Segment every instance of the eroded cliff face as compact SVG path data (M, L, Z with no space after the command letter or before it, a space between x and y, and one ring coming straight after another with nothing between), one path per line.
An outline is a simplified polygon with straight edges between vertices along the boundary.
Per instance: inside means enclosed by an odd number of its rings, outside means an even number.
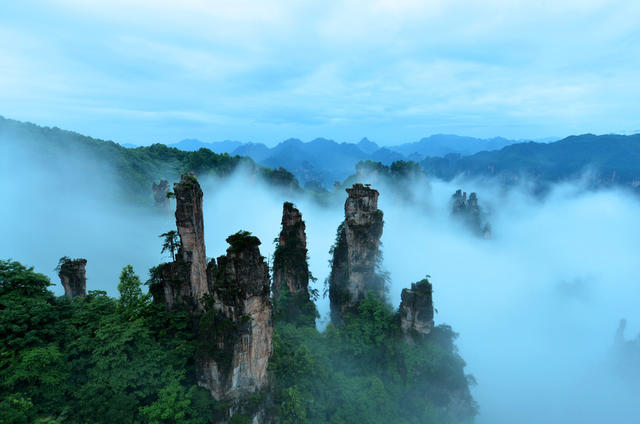
M272 343L273 330L269 272L268 266L258 247L261 241L247 233L237 233L226 240L231 244L226 255L218 258L216 263L212 260L209 264L208 272L211 295L207 296L205 304L206 310L200 321L198 337L203 347L196 356L198 385L209 390L216 400L238 400L247 394L257 392L266 388L269 382L267 368L273 348Z
M383 277L376 273L380 241L383 228L383 212L377 208L378 191L361 184L354 184L352 188L346 189L348 197L345 203L345 220L339 228L336 243L333 249L332 269L329 279L329 290L332 319L335 323L339 323L347 313L354 312L361 300L370 292L379 298L384 300L385 294L384 287L385 281Z
M208 293L207 277L206 273L207 267L204 234L203 209L202 208L203 194L197 179L191 174L182 174L180 182L174 184L174 192L176 200L176 210L175 215L177 229L180 241L175 261L159 265L151 270L152 282L150 289L156 301L165 302L168 309L172 309L177 305L181 304L187 306L189 310L201 310L203 296Z
M401 323L401 328L406 338L411 341L413 337L421 337L431 333L434 325L434 313L432 297L432 285L426 278L416 283L412 283L411 288L402 290L401 295L401 303L399 308L399 312Z
M315 324L316 309L310 297L309 290L310 273L308 268L306 243L305 224L299 211L292 203L286 202L283 205L282 228L274 254L273 269L273 296L276 313L284 320L288 322L303 322L309 324Z
M204 265L205 252L202 216L202 192L194 177L186 174L174 188L177 201L176 220L180 241L180 247L174 261L155 267L151 290L156 301L165 302L170 310L185 304L190 316L196 347L194 361L197 384L209 391L212 397L217 400L213 423L250 422L257 424L279 422L270 405L280 389L278 375L273 381L268 368L273 351L274 313L278 322L282 322L283 299L299 295L305 302L293 302L294 309L284 308L296 325L302 323L295 316L314 317L306 314L301 305L315 306L310 298L305 228L301 213L290 202L283 205L282 227L274 259L274 298L278 303L273 308L268 266L260 252L260 241L249 233L240 232L226 238L230 246L224 255ZM357 312L357 307L370 291L382 301L385 297L385 279L376 272L379 259L379 249L383 226L383 213L377 208L378 192L366 186L357 184L347 190L348 197L345 203L345 220L339 227L337 241L334 247L329 287L333 321L340 324L348 313ZM473 415L475 410L463 369L464 363L455 352L453 341L455 335L448 326L433 326L432 285L425 279L403 290L399 313L400 329L395 315L389 338L393 343L406 343L412 353L435 344L451 360L443 378L431 366L414 368L412 380L424 379L425 384L412 383L411 390L427 403L432 404L439 415L458 417L460 422ZM398 336L401 329L406 338ZM293 325L282 326L297 330Z
M61 259L59 266L59 270L58 274L65 291L65 296L70 299L79 296L86 296L86 266L87 260L82 258L72 260L72 259L66 257Z
M186 173L174 187L176 202L176 223L180 240L178 252L173 262L165 263L153 268L150 289L155 301L165 303L168 310L180 307L190 312L198 344L195 357L197 384L207 389L216 400L227 402L228 409L217 419L222 423L227 422L236 413L252 417L254 423L266 422L265 403L261 403L257 406L246 401L246 395L264 390L269 382L267 368L272 352L272 338L273 332L269 269L259 250L260 240L246 232L241 232L226 238L230 246L225 255L206 263L202 201L203 193L195 177Z
M193 174L182 174L180 182L174 184L174 192L176 199L176 210L175 215L177 228L181 243L178 252L178 257L183 261L191 264L189 278L192 296L197 300L201 299L204 294L208 292L206 273L207 263L204 239L203 209L202 205L203 193L197 180Z
M153 194L155 206L162 209L169 209L170 205L169 198L166 196L169 191L169 184L167 180L162 180L158 183L153 182L152 187Z
M169 311L174 309L180 305L190 311L194 311L200 308L198 304L197 298L193 296L190 283L191 268L191 264L187 262L176 260L177 261L162 264L156 267L151 270L153 283L148 287L151 293L155 302L164 303Z

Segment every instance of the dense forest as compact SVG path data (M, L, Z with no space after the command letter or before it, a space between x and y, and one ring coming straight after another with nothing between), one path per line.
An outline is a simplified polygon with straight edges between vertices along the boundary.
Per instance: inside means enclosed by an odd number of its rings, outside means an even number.
M383 295L367 289L372 283L366 280L364 290L337 300L342 316L322 330L316 328L316 291L309 289L305 227L300 213L291 203L285 202L273 269L269 270L258 248L260 241L246 231L231 235L227 254L206 264L205 286L198 286L200 256L206 259L202 241L202 193L196 179L187 173L175 187L177 232L167 233L161 248L171 250L172 261L151 269L148 292L130 264L123 267L118 285L119 297L114 299L101 290L86 290L85 261L61 257L58 270L66 295L57 297L50 291L51 280L29 267L11 260L0 260L0 421L4 423L207 423L218 422L241 423L458 423L471 421L477 410L468 388L473 378L464 373L465 364L454 345L456 334L448 325L434 325L430 283L427 278L402 291L403 302L395 312ZM377 191L357 184L350 189L345 208L345 221L339 228L333 251L331 290L351 291L362 276L382 283L376 269L382 213L376 206ZM255 362L268 363L263 376L256 374ZM376 218L373 224L362 221L363 217ZM244 372L261 380L243 379Z
M0 262L0 335L3 339L0 366L0 422L7 423L177 423L209 423L224 406L212 400L206 390L197 386L192 358L196 347L187 312L167 312L163 306L152 303L149 295L143 293L140 280L129 266L124 267L119 283L120 298L112 298L97 289L73 300L52 295L48 278L17 262L6 260ZM436 406L423 400L418 389L434 380L454 389L467 386L466 377L459 372L464 364L456 354L453 344L455 333L447 326L438 326L428 340L414 345L401 343L398 317L389 306L369 297L360 307L360 315L344 327L330 326L321 332L310 326L277 321L270 369L275 377L272 407L283 423L325 422L336 423L441 423ZM438 403L438 394L434 393L434 403ZM234 422L243 422L240 416Z

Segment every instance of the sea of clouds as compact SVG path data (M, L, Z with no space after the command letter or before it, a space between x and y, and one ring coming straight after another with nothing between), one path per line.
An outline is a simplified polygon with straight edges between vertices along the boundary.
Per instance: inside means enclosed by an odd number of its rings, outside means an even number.
M625 190L587 191L579 181L555 186L542 197L530 195L525 185L507 190L488 181L431 181L418 181L404 198L382 183L374 186L380 190L379 206L384 212L385 225L382 243L385 270L390 274L389 302L398 307L401 289L429 275L433 284L437 324L450 324L459 335L459 351L478 384L471 390L480 407L479 424L546 423L635 423L640 415L639 385L627 382L612 370L611 352L615 330L621 317L629 319L628 338L640 332L640 225L640 200ZM172 210L157 211L121 203L113 172L88 158L68 158L37 169L20 165L28 162L28 154L0 147L3 159L0 169L2 207L0 211L0 258L18 260L51 277L56 295L64 292L53 269L62 255L87 258L88 290L104 290L116 297L119 271L129 263L145 281L148 268L169 259L161 255L158 235L175 227ZM338 192L322 205L312 196L286 194L241 171L228 180L203 179L206 248L210 258L225 254L227 236L241 229L250 231L262 240L261 252L269 261L274 250L273 240L279 235L283 200L294 200L306 221L310 266L320 293L329 271L329 251L342 218L346 193ZM477 192L492 227L491 239L480 238L450 216L449 198L457 188ZM319 300L320 326L326 325L329 309L327 298Z

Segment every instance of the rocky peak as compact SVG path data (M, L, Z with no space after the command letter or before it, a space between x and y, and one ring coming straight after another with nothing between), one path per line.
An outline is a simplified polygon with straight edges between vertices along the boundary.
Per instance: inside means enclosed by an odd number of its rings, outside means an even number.
M282 227L278 242L278 246L286 247L288 243L293 245L296 247L301 247L306 248L306 236L305 231L306 227L301 214L297 208L290 202L284 202L283 207L283 214L281 223Z
M377 215L378 211L377 203L379 195L378 191L362 184L355 184L350 188L346 189L348 196L345 205L345 217L349 225L367 225L377 220Z
M467 204L467 208L473 213L479 213L479 209L478 202L477 194L473 191L469 196Z
M333 249L332 269L329 279L329 291L331 306L332 320L336 323L340 323L346 313L355 311L357 306L367 293L371 292L379 298L384 300L384 278L376 272L379 251L380 239L383 228L383 212L377 208L378 191L361 184L354 184L352 188L346 189L348 196L345 205L345 220L339 228L336 243Z
M204 238L203 207L203 193L197 180L193 174L189 173L181 175L181 181L174 184L174 192L176 200L176 210L175 215L177 228L180 239L180 246L178 251L177 260L190 264L190 271L189 280L191 293L197 304L204 294L208 292L206 273L207 265Z
M434 322L434 312L432 298L432 286L427 278L416 283L412 283L411 289L404 288L401 293L401 302L399 310L401 321L401 328L405 336L409 337L413 335L423 336L429 334L433 328Z
M268 384L267 366L273 349L272 342L273 327L268 266L259 250L260 240L246 232L239 232L226 239L230 244L226 255L218 257L217 264L212 260L209 264L208 271L209 282L212 292L205 303L206 310L200 321L199 330L199 337L204 347L197 356L198 384L209 390L216 400L238 400L244 395L264 389Z
M162 180L158 183L153 182L152 187L153 194L155 205L156 207L164 209L168 209L170 205L169 198L166 196L169 191L169 184L167 180Z
M175 260L152 268L150 289L155 301L165 303L169 310L179 304L184 305L191 315L194 330L199 342L195 357L197 382L202 387L207 388L215 399L228 401L228 407L219 422L227 422L238 410L244 415L252 415L254 423L260 423L265 414L264 406L248 410L243 399L246 395L265 389L268 384L267 366L273 349L272 342L273 331L269 268L259 250L260 240L249 233L242 231L228 237L229 247L225 255L206 263L202 202L203 193L193 174L183 174L180 182L173 185L176 202L176 223L181 243Z
M217 264L218 272L214 279L212 286L217 293L228 289L234 292L242 293L244 297L269 295L270 289L268 267L259 249L261 243L258 238L245 231L241 231L228 237L226 240L230 245L225 255L218 258ZM209 278L212 275L209 269ZM210 262L209 267L213 266Z
M467 193L459 189L451 196L451 215L461 220L475 233L480 236L487 238L491 236L491 228L490 223L486 222L485 215L479 206L477 194L473 191L467 199Z
M76 259L71 259L67 257L61 258L57 268L59 277L64 288L66 297L70 299L79 296L86 296L86 266L87 260L82 258Z
M617 328L614 340L614 345L618 346L622 346L625 342L625 332L627 325L627 320L623 317L619 322L618 328Z
M273 265L273 296L278 316L289 322L296 322L301 320L310 325L315 324L315 307L309 296L309 284L310 274L308 270L305 225L301 213L292 203L285 202L283 206L282 228L275 251Z
M463 190L459 189L451 196L451 206L452 214L456 214L461 213L466 210L467 200L467 193L461 191Z

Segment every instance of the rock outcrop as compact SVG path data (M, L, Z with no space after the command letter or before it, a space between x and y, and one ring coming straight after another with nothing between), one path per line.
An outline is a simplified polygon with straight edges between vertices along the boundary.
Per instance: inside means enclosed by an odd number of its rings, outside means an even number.
M200 308L199 303L192 293L191 285L189 284L191 272L191 264L179 260L175 260L177 261L165 263L151 269L151 282L149 289L155 302L164 304L168 310L173 310L179 306L185 308L189 311L195 311Z
M336 242L333 248L332 270L329 279L329 294L331 306L331 314L333 323L340 323L347 313L354 312L362 299L370 292L382 300L385 296L385 279L376 272L378 262L380 239L383 228L383 212L377 208L379 192L361 184L354 184L352 188L346 189L348 197L345 203L345 220L339 227Z
M625 334L627 323L627 319L621 319L615 335L612 353L612 360L613 369L621 379L637 386L640 376L640 334L630 340L626 339Z
M412 283L411 289L404 288L401 293L401 303L399 308L399 312L401 323L401 328L405 336L410 340L415 336L421 337L431 333L434 325L434 311L432 297L432 286L427 278L416 283Z
M181 242L178 255L183 261L191 264L189 280L193 297L198 300L208 291L206 274L207 262L204 239L203 206L202 208L203 194L197 179L191 174L183 174L179 183L174 184L174 192L176 199L176 223Z
M176 210L175 214L177 229L180 240L178 251L175 262L166 263L152 269L152 279L151 292L156 300L165 302L168 308L172 309L177 303L187 305L191 310L202 309L202 297L209 292L207 282L207 267L204 234L203 211L202 206L203 194L197 179L191 174L183 174L180 182L174 184L174 192L176 199Z
M153 182L152 187L153 194L155 205L156 207L164 209L168 209L170 205L169 199L167 195L169 191L169 184L167 180L162 180L158 183Z
M82 258L76 259L71 259L67 257L62 257L57 268L60 279L65 291L65 296L70 299L79 296L86 296L86 266L87 260Z
M306 243L305 224L299 211L292 203L286 201L283 205L282 228L274 254L273 265L273 296L276 312L280 318L288 322L298 322L312 325L315 324L316 309L310 297L309 288L310 273L308 268Z
M467 199L467 193L459 189L451 197L451 215L462 220L473 232L482 237L487 238L491 237L491 226L486 220L484 214L479 206L476 192L471 192Z
M205 303L206 310L200 321L199 330L199 338L204 348L198 353L196 361L199 385L209 390L216 400L238 400L244 395L262 390L268 386L268 377L267 366L273 349L272 342L273 327L272 320L272 305L270 297L270 283L268 266L259 250L260 240L246 232L241 232L226 238L230 245L226 255L210 262L207 271L212 292Z
M169 310L182 306L190 313L198 343L195 359L197 384L207 389L216 400L227 402L228 407L217 420L222 423L227 422L236 413L251 417L254 423L263 423L266 415L264 402L257 406L245 401L247 395L266 389L269 383L268 364L273 350L272 341L273 332L269 269L259 250L260 240L246 232L239 232L226 239L230 246L225 255L206 263L202 201L203 193L195 177L186 173L174 187L176 202L176 221L180 242L175 260L152 269L150 290L156 302L163 302Z

